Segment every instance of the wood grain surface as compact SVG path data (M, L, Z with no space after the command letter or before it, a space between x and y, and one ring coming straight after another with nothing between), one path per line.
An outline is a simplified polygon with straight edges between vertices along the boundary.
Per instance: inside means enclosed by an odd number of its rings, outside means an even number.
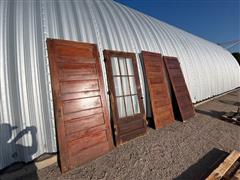
M192 103L184 77L181 69L180 64L177 58L176 57L172 57L164 56L164 62L166 66L170 81L173 88L174 93L176 98L177 103L181 116L181 120L186 120L194 116L195 115L195 111Z
M113 142L109 116L105 97L102 73L96 44L91 44L61 40L47 39L51 75L56 125L61 172L65 172L100 156L110 151L113 147Z
M154 125L155 123L155 128L161 128L169 124L173 123L174 120L174 116L171 102L170 95L168 91L167 83L164 71L164 65L163 58L161 54L142 51L142 56L145 68L145 74L147 81L150 96L153 115Z

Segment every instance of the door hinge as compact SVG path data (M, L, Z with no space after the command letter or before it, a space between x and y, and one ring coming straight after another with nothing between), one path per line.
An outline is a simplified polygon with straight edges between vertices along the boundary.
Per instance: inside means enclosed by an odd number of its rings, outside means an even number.
M117 128L115 126L114 128L114 133L117 137L118 133Z

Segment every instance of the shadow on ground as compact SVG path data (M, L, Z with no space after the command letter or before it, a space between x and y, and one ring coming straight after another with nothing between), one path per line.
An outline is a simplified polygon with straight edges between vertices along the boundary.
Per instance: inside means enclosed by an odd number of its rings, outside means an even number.
M221 111L217 111L213 110L206 111L198 109L195 109L196 112L202 114L218 119L229 123L233 123L232 124L240 126L240 123L230 119L224 117L222 116L228 112Z
M15 163L1 170L0 171L0 180L5 179L22 179L20 174L16 174L15 176L14 172L24 168L26 165L26 163L21 162L24 158L24 154L26 157L26 154L30 157L37 152L38 147L37 138L37 128L34 126L29 126L22 130L16 126L10 126L12 125L6 123L2 123L1 125L0 123L0 159L3 159L3 155L5 159L6 160L10 162L15 162ZM37 170L37 169L34 164L31 164L31 166L28 166L27 169L28 172L31 172L31 178L25 177L23 178L26 179L38 179ZM32 145L31 146L27 146L17 143L22 140L21 139L29 133L30 133L32 141ZM16 131L16 136L12 138L13 134L13 131ZM4 166L1 163L0 161L0 166Z
M233 101L225 100L220 100L218 101L224 104L232 105L236 106L240 106L240 102Z
M180 175L177 177L173 179L176 180L184 180L189 179L200 180L204 180L214 169L218 167L218 166L227 156L229 154L224 151L214 148L210 151L196 163L191 166L185 171Z

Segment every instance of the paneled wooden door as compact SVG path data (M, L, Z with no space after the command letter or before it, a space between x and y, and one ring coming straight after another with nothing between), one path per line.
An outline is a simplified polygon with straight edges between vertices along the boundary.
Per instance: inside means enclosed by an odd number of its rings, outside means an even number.
M168 89L167 81L166 80L164 68L165 68L162 55L158 53L154 53L150 52L142 51L142 56L145 68L146 77L148 85L151 102L151 105L153 114L153 118L155 126L155 128L161 128L174 122L174 116L171 101L170 95Z
M183 74L181 69L180 64L177 58L176 57L172 57L164 56L164 60L172 87L173 87L174 94L176 98L177 104L178 105L181 117L181 120L185 120L189 118L194 116L195 114L194 108L188 91Z
M109 85L111 104L113 115L115 139L117 145L121 144L129 140L146 133L146 122L142 96L137 67L135 55L134 53L119 52L115 51L104 50L104 54L106 65Z
M82 43L70 41L47 39L52 85L54 105L60 160L61 171L65 172L75 167L106 153L112 149L113 147L112 135L110 127L110 121L105 98L102 74L97 47L95 44Z

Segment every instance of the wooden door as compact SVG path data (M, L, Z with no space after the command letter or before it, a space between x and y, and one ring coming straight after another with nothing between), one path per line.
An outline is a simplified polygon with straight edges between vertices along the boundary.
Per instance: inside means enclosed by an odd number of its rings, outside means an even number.
M144 110L143 101L139 79L135 55L134 53L129 53L104 50L104 54L106 65L109 85L111 104L113 115L115 135L116 144L118 145L136 137L142 135L146 133L146 125L145 114Z
M171 101L170 96L168 90L164 69L163 56L162 58L161 54L142 51L142 55L145 68L145 73L148 85L151 102L151 105L152 109L155 128L161 128L173 122L174 118Z
M170 57L164 56L164 60L172 87L174 92L173 92L176 98L177 104L181 115L181 119L184 120L194 116L195 114L194 108L188 91L184 78L178 59L175 57Z
M56 124L60 159L61 171L65 172L73 168L108 152L113 148L112 133L111 134L109 115L107 108L104 91L102 74L97 47L95 44L82 43L69 41L47 39L48 50L50 65L52 85Z

